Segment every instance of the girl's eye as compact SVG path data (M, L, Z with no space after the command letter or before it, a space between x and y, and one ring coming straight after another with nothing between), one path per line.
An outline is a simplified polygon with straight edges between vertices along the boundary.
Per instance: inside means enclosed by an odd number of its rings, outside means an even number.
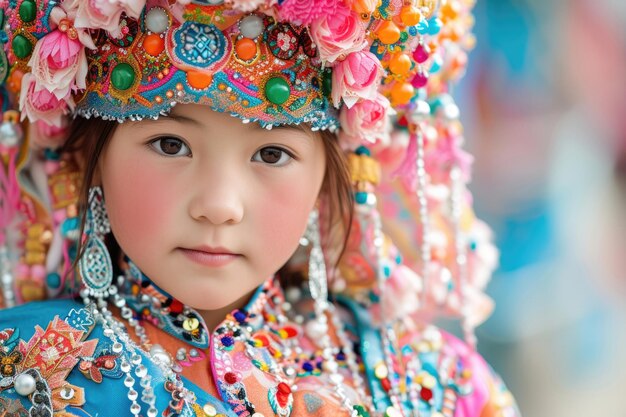
M156 151L160 154L166 156L190 156L191 152L189 148L184 141L178 138L172 137L161 137L150 142L150 146Z
M281 166L285 165L291 161L292 157L286 150L276 147L268 146L270 147L265 147L256 152L252 158L253 161L260 162L276 166Z

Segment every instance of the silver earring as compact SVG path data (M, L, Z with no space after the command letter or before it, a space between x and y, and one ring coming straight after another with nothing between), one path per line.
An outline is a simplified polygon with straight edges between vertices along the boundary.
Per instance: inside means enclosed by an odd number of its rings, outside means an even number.
M106 246L103 240L104 236L111 231L110 225L104 204L104 200L102 189L98 186L90 187L89 194L89 207L87 215L88 227L87 232L88 236L84 251L79 262L79 271L82 278L88 295L97 299L102 300L110 295L110 290L113 279L113 269L110 255Z

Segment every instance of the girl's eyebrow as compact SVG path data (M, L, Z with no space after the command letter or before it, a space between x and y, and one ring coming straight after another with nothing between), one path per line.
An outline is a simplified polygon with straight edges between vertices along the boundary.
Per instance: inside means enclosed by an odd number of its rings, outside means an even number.
M199 126L202 124L197 120L193 118L182 115L174 114L175 113L170 113L170 114L163 116L160 117L155 120L155 122L170 120L172 120L181 123L190 123Z

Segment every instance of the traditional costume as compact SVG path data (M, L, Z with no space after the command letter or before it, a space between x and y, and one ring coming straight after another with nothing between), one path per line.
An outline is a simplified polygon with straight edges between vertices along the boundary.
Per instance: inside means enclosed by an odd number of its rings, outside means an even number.
M476 351L473 330L491 311L491 301L482 293L497 259L488 228L473 216L467 184L471 159L462 149L463 133L449 88L462 75L472 40L471 0L7 0L1 1L0 66L2 124L0 128L0 306L0 415L5 416L308 416L519 416L511 394ZM304 264L302 286L285 286L279 277L268 278L244 307L228 314L216 328L208 329L199 313L158 288L130 259L111 259L105 240L110 231L100 189L91 189L85 234L81 234L78 200L82 172L69 154L58 151L67 135L68 116L120 121L163 117L178 103L197 103L269 129L276 125L306 124L310 129L335 131L346 153L354 187L355 217L341 261L335 269L324 261L341 251L319 230L329 213L313 213L290 270ZM442 315L460 317L466 342L439 330L432 322ZM74 269L78 241L85 249Z

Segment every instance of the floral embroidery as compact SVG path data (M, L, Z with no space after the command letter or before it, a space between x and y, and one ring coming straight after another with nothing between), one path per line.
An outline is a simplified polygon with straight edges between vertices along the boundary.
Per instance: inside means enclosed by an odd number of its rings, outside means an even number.
M22 372L31 369L38 369L42 378L46 380L52 393L52 405L54 411L61 411L69 405L74 406L83 405L85 401L83 388L69 384L66 379L81 357L92 355L99 340L81 341L86 336L85 332L75 329L57 316L48 326L45 330L38 326L35 329L35 333L28 342L20 341L18 349L23 356L23 360L17 368L17 372Z

